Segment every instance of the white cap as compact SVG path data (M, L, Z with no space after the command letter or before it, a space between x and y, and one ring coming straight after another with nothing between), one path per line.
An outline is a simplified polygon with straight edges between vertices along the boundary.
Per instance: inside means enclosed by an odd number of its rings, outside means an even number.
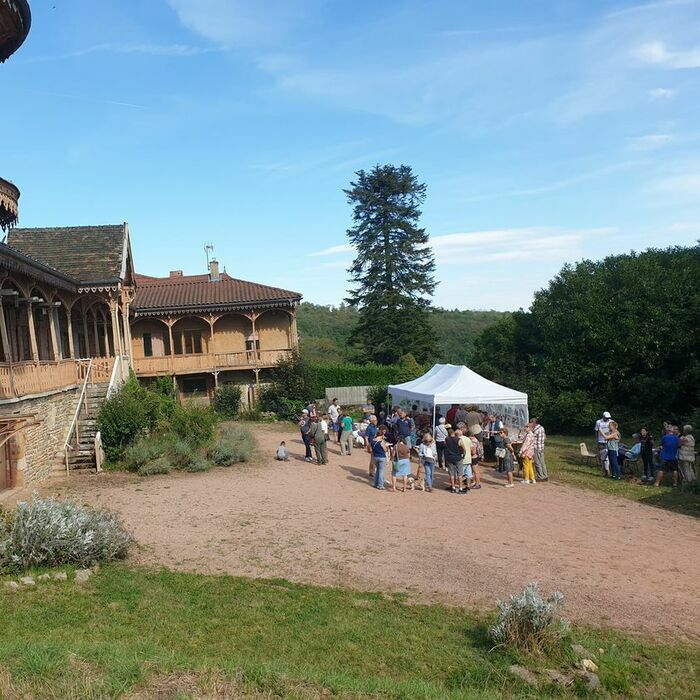
M307 414L310 412L306 409L303 409L302 412L302 414Z
M607 419L609 419L611 418L611 414L607 411L606 410L603 414L603 417Z

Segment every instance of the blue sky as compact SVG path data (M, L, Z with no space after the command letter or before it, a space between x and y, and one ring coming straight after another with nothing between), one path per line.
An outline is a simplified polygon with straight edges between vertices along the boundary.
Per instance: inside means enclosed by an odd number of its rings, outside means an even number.
M409 164L429 188L422 221L431 235L438 264L437 304L448 308L527 308L536 289L543 287L565 262L654 246L694 243L700 234L700 0L673 0L645 3L592 0L469 1L193 0L32 0L33 26L26 44L0 70L3 109L0 172L21 187L21 226L51 226L129 222L138 270L151 274L204 272L207 241L230 274L301 291L310 302L339 304L347 288L349 207L342 192L358 169L381 163Z

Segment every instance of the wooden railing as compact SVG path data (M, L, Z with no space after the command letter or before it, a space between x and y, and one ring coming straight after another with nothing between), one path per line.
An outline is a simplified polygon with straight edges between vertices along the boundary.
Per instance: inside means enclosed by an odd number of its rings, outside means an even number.
M6 399L42 393L77 385L80 381L75 360L62 360L60 361L33 363L29 362L12 363L11 367L8 363L0 363L0 399Z
M132 358L134 370L137 374L146 376L221 371L232 369L270 367L275 365L280 358L288 356L292 351L288 349L251 351L227 353L209 353L140 358Z
M9 363L0 363L0 400L18 398L25 396L55 391L78 385L84 382L91 359L66 359L58 361L43 361L36 363L32 361ZM94 358L92 361L91 382L109 382L115 358Z

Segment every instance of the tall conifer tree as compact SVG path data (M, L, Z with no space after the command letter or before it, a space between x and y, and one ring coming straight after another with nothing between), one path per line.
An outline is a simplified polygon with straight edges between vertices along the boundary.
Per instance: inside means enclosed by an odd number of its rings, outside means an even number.
M435 263L426 230L417 226L421 213L419 208L426 196L426 185L419 182L409 166L376 165L369 173L361 170L356 173L357 179L345 193L353 209L354 226L346 232L358 254L348 271L354 287L346 300L362 313L351 340L361 348L366 359L382 363L394 363L404 354L412 353L420 363L431 360L435 346L428 313L436 284L434 279Z

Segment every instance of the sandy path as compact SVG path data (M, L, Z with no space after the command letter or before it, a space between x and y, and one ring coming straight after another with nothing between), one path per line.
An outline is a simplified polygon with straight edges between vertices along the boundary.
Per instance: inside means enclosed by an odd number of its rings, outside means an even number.
M204 474L181 474L143 479L129 475L85 475L51 483L51 488L118 511L143 548L135 557L140 563L162 564L175 569L250 576L279 577L310 583L350 586L370 590L408 591L415 599L493 606L495 598L517 590L530 580L538 580L546 592L558 587L565 593L568 616L583 622L696 640L700 637L700 606L697 593L700 580L700 523L695 519L595 492L550 483L504 489L499 475L487 467L483 489L460 497L438 488L433 492L390 493L371 489L365 477L368 455L357 449L351 457L340 457L336 446L331 447L331 465L321 467L301 461L302 445L296 434L286 435L293 460L283 466L268 457L281 438L274 428L255 428L263 456L253 465L214 470Z

